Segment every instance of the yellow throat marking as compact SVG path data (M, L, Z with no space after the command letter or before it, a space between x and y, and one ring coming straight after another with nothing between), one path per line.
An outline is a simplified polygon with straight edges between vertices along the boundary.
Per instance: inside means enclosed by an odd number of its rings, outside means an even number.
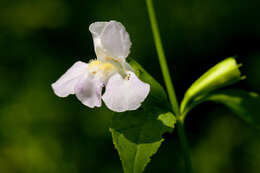
M112 71L116 70L115 66L110 63L106 62L103 62L99 60L93 60L91 61L90 61L88 65L88 69L94 74L95 74L99 71L101 71L105 73L108 73Z

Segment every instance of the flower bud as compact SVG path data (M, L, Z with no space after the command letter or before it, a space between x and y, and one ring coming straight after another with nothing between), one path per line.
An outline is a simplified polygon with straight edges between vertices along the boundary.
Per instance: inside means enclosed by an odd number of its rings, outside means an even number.
M198 101L199 100L204 96L213 91L218 89L235 83L245 78L245 76L241 76L241 72L240 72L239 68L242 64L237 64L235 58L231 57L222 61L210 69L192 84L185 94L184 98L181 105L181 112L183 113L188 106L194 101Z

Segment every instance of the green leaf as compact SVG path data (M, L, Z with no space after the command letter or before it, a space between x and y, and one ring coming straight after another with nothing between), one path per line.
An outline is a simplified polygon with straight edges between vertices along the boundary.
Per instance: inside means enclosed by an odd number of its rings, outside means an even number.
M219 91L212 94L211 94L204 99L204 101L213 101L224 105L230 109L241 118L247 122L260 129L260 99L257 93L244 91L245 90L233 89L229 89L227 90Z
M181 114L185 114L191 109L192 105L197 104L193 102L198 102L205 96L209 93L218 89L235 83L243 79L239 70L240 65L237 64L236 60L232 57L231 57L222 61L210 69L205 73L197 80L196 80L186 92L183 100L181 104Z
M142 107L135 111L129 111L122 113L115 113L110 130L112 134L113 142L115 146L118 151L123 167L125 173L142 173L144 169L149 162L152 155L155 154L163 141L162 135L166 132L170 132L173 130L176 120L174 115L170 111L170 107L168 102L167 97L163 89L158 82L157 82L138 64L132 60L130 63L137 75L141 80L150 84L151 89L148 97L142 105Z

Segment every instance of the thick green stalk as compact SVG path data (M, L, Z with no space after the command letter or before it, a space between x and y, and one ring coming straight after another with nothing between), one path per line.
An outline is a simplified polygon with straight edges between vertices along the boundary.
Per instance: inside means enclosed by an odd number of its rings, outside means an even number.
M181 118L179 107L177 99L174 88L169 71L168 67L163 48L160 36L160 34L155 14L153 6L152 0L146 0L147 7L152 29L152 31L156 48L161 68L164 79L166 86L167 91L173 111L177 117L177 125L178 133L184 154L186 168L188 173L192 173L192 167L189 150L188 144L185 132L184 126L184 122Z

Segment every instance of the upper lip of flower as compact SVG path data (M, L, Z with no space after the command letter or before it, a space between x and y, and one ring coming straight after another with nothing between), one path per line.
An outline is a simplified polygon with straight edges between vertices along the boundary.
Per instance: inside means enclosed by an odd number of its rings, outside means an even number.
M121 23L114 21L109 22L98 22L91 24L89 28L93 36L95 51L97 56L97 60L91 60L88 64L80 61L76 62L69 70L54 83L52 85L55 94L61 97L65 97L71 94L76 94L77 98L85 105L89 107L101 107L101 97L109 109L117 112L121 112L129 110L134 110L138 108L147 96L151 87L137 78L130 65L125 60L130 52L131 42L129 36L124 27ZM106 85L106 89L102 97L102 88Z
M94 42L94 46L97 57L97 59L102 60L103 60L108 57L111 57L115 59L126 59L130 52L131 43L130 38L125 28L120 22L115 21L111 20L113 21L105 22L98 22L92 23L89 27L89 29L93 37Z

